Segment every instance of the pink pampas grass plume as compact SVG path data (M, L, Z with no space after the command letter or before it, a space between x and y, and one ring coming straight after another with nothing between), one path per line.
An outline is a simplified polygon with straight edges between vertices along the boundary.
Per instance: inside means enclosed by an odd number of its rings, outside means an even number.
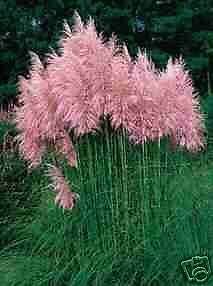
M28 78L20 77L19 80L19 90L20 94L19 99L20 107L16 107L14 120L19 131L19 133L16 139L19 143L19 148L20 152L26 160L30 161L30 167L36 167L41 163L42 157L46 149L47 141L55 141L59 134L63 128L62 124L56 119L55 114L57 106L56 105L56 100L53 93L52 93L48 74L40 60L36 54L31 52L31 67Z
M132 91L131 80L131 76L130 72L132 67L132 63L126 46L123 46L122 50L114 56L112 63L111 78L111 88L107 96L107 99L105 112L110 116L112 127L115 129L122 128L126 123L129 119L129 101Z
M61 48L61 55L50 56L48 62L49 64L47 68L51 82L52 89L52 93L56 96L58 105L55 115L67 126L74 131L77 136L96 131L99 127L100 119L104 112L106 97L109 89L111 77L111 64L113 57L113 50L108 48L101 35L97 35L96 29L94 23L91 19L85 26L82 22L79 15L75 15L76 23L71 31L67 23L64 25L64 35L60 42Z
M77 193L71 192L70 189L69 184L68 184L59 168L53 165L49 165L49 168L47 174L51 179L52 181L52 185L56 194L55 200L55 204L57 204L64 209L73 209L74 206L77 199L81 198L80 197Z
M142 143L148 140L158 140L163 137L167 135L167 130L164 123L162 119L162 114L164 114L164 108L158 103L161 99L160 94L161 96L159 85L159 73L154 64L145 52L139 51L132 78L133 78L133 85L135 89L135 105L138 111L135 111L135 126L131 124L128 128L130 133L131 138L138 143Z
M51 92L51 88L49 82L49 77L44 67L39 58L35 53L31 52L31 66L28 78L20 77L19 80L19 90L20 94L19 99L20 107L16 108L15 113L15 121L17 128L20 132L16 138L19 143L19 148L21 153L25 159L31 162L31 167L37 167L41 162L42 156L46 148L46 140L54 140L62 127L55 117L56 107L56 102L54 96Z
M32 64L31 69L29 74L29 78L19 77L19 102L21 106L15 108L15 116L14 121L16 124L17 128L20 132L16 138L19 143L19 149L24 158L30 161L32 166L36 166L40 164L42 155L44 151L45 147L43 143L40 138L42 130L40 123L40 110L41 104L38 100L38 94L43 93L43 79L42 77L44 68L36 54L31 53L31 60Z
M112 91L109 103L109 111L113 127L117 129L117 128L121 127L126 129L131 140L136 143L143 143L149 140L153 140L163 136L163 131L159 123L159 111L157 103L157 97L159 93L157 78L157 73L152 62L148 58L146 54L139 52L138 57L136 62L132 62L127 50L125 47L122 54L115 57L114 62L112 76Z
M70 138L68 133L65 131L59 133L59 137L55 139L54 145L57 152L62 154L66 158L68 162L71 167L77 167L77 156L72 142Z
M157 71L156 71L153 63L148 58L147 54L139 51L137 59L131 73L131 81L132 91L130 103L129 108L129 119L125 125L130 137L135 143L143 143L149 140L153 140L161 138L164 134L164 130L162 128L160 124L159 117L159 107L157 103L157 99L159 92L157 78Z
M168 62L166 71L161 74L159 78L159 88L161 95L159 99L159 109L163 109L163 116L165 128L170 137L173 144L182 146L188 150L194 152L203 148L205 144L203 135L205 127L203 118L199 106L198 95L195 91L190 77L188 71L185 70L185 66L183 61L181 58L173 63L171 59Z

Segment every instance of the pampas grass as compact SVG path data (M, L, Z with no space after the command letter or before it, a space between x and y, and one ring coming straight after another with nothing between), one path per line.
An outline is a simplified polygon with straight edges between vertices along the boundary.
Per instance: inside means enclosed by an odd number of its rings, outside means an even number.
M48 65L44 67L37 55L32 54L32 65L28 80L22 77L19 82L21 107L17 108L15 122L20 133L17 137L23 157L29 161L31 167L46 166L54 161L55 165L49 173L51 177L45 178L46 188L38 188L38 196L41 202L32 216L32 221L17 230L17 238L18 244L10 245L1 252L0 277L5 285L25 285L29 282L36 285L150 285L182 285L185 281L178 264L189 255L205 254L210 251L207 242L211 244L211 238L207 234L203 240L198 232L198 212L204 213L207 201L197 205L199 194L208 193L211 178L203 180L192 173L193 167L198 165L198 159L206 160L202 153L197 157L184 152L183 148L189 151L200 151L205 145L203 133L204 129L203 119L199 108L198 99L189 76L181 60L169 61L165 71L157 71L145 53L139 52L136 62L131 61L126 45L119 48L114 37L107 43L97 34L94 23L91 19L85 26L79 16L75 15L76 23L73 30L65 23L63 36L60 42L61 55L53 54L48 56ZM56 193L55 202L63 207L63 211L54 206L53 192L49 192L48 181L53 180L54 189ZM207 231L210 215L202 226ZM59 160L54 151L64 156ZM185 236L187 247L183 247ZM6 267L12 269L5 274ZM202 173L207 172L202 165ZM32 263L32 271L27 267ZM77 192L81 199L77 201ZM190 229L192 222L195 228ZM16 263L16 271L12 271Z

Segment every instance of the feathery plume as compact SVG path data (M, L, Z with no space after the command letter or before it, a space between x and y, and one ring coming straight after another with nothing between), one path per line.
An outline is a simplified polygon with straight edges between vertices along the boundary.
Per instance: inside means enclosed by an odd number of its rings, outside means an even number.
M59 137L55 139L55 148L57 152L63 154L67 160L70 166L73 167L77 167L77 156L74 147L70 138L67 132L65 131L59 133Z
M53 183L54 190L57 194L55 198L55 204L57 204L64 209L73 209L74 206L77 199L81 198L80 197L77 193L71 192L70 189L69 185L65 179L60 169L57 167L53 165L49 165L49 168L47 174L51 179Z
M37 167L41 162L42 156L46 149L46 141L55 141L59 134L63 128L62 124L55 116L57 105L56 99L54 95L51 91L50 80L48 72L44 68L39 58L36 54L31 52L31 59L32 65L29 74L29 78L19 77L19 87L20 95L19 100L22 105L15 109L15 116L14 121L16 124L17 128L20 132L16 138L19 143L19 148L21 153L25 159L31 161L31 167Z
M120 53L115 55L112 62L111 79L111 89L107 97L107 105L106 110L110 117L112 125L114 129L122 128L126 124L129 119L129 113L128 101L132 91L131 82L130 69L131 61L126 46L124 46Z
M51 58L47 68L52 88L52 93L56 96L57 106L56 116L63 124L72 128L77 136L87 133L96 131L99 127L100 118L103 114L106 100L106 96L110 88L111 70L111 64L113 57L113 50L109 49L104 43L102 36L98 36L96 30L93 19L85 25L82 24L78 15L78 21L71 33L66 24L66 36L60 41L62 54Z
M28 79L23 77L19 77L19 90L20 94L19 99L20 104L23 104L18 108L17 106L14 111L15 115L14 119L17 129L21 132L15 138L19 144L19 149L24 158L30 161L32 166L36 166L40 163L43 152L45 148L43 143L41 139L41 135L42 129L40 124L40 120L41 116L40 111L41 104L38 100L38 94L43 93L42 76L43 71L43 67L37 55L31 53L32 58L31 60L32 64Z
M148 140L158 140L166 135L164 127L162 124L160 115L165 111L159 108L158 100L160 93L159 94L158 76L158 72L155 67L153 62L148 57L147 53L139 50L136 62L132 72L132 84L134 91L132 98L133 105L131 109L132 110L132 114L130 118L130 122L127 127L131 139L137 143L142 143Z
M114 65L112 98L110 110L113 127L117 128L121 126L126 129L131 140L136 143L143 143L149 140L153 140L162 136L162 131L158 123L158 112L159 112L156 100L158 93L157 76L153 64L148 59L146 53L139 53L138 55L137 62L133 63L127 53L127 49L125 48L121 58L116 57Z
M199 106L198 95L195 91L190 77L188 71L185 70L183 61L181 58L173 63L171 59L168 62L166 71L161 74L159 78L159 88L161 95L159 99L159 109L163 108L163 113L164 125L168 135L169 135L173 144L182 146L183 147L190 151L197 151L204 147L204 139L203 132L205 128L204 123Z

